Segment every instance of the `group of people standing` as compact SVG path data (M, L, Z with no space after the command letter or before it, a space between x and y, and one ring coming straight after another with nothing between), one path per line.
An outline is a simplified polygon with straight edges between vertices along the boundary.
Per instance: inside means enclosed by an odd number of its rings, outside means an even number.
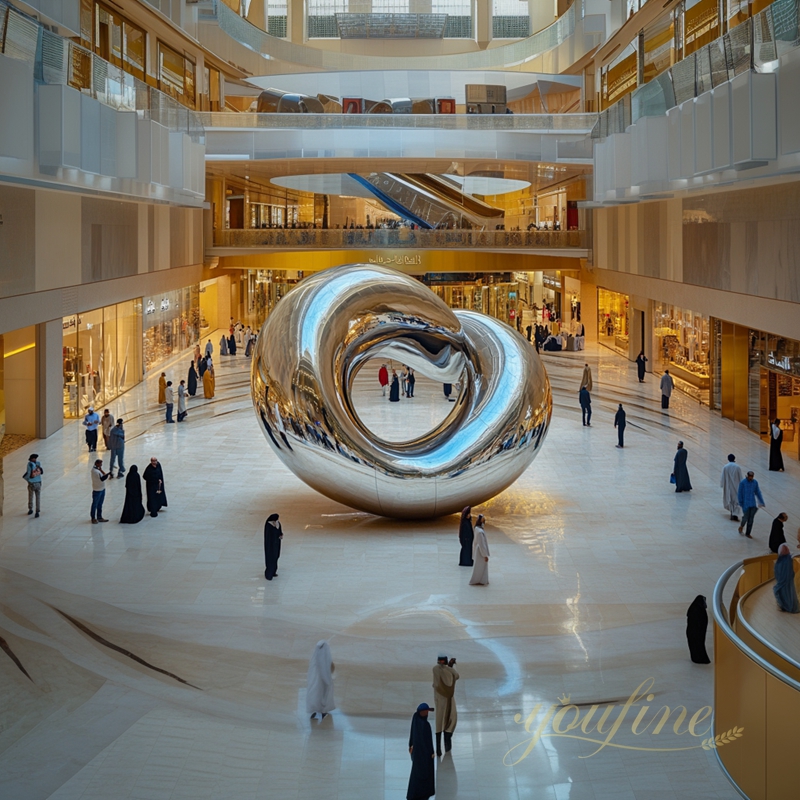
M403 364L401 376L398 377L396 370L392 369L390 383L389 369L386 363L383 363L379 369L378 375L379 385L381 386L382 396L385 396L387 386L389 386L389 402L399 402L401 395L408 398L413 398L416 379L414 369Z
M120 521L124 524L135 524L141 521L145 515L141 483L144 479L147 498L147 510L151 517L157 517L160 510L168 506L164 482L163 469L157 458L153 456L140 477L137 465L132 465L125 480L125 499ZM104 472L102 459L96 459L91 469L92 497L90 516L92 525L109 521L102 514L106 491L106 481L113 476L111 472ZM116 478L121 478L123 474L118 474Z

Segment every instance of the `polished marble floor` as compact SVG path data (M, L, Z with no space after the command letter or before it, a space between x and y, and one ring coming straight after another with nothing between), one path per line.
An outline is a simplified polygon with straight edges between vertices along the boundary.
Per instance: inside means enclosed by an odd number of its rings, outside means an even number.
M128 419L127 462L143 466L152 453L163 462L170 509L135 526L118 525L124 481L109 485L104 525L89 525L89 460L76 422L36 447L46 470L41 519L25 516L24 450L5 458L5 515L0 520L0 796L5 800L117 798L268 798L365 800L405 798L409 769L407 739L411 713L419 702L432 702L430 670L439 651L458 658L458 724L452 753L438 765L438 798L563 800L736 798L700 737L642 725L637 735L630 727L635 714L684 705L690 714L712 702L712 669L690 663L684 633L686 608L697 594L709 595L720 572L739 558L765 552L770 518L785 509L793 526L800 518L800 463L787 461L786 474L767 473L767 448L754 436L681 395L663 414L654 377L639 385L632 365L602 347L583 352L544 355L556 397L553 424L541 454L512 488L483 506L491 552L489 587L468 586L469 570L458 567L457 517L427 522L396 522L354 512L313 492L283 467L261 436L248 397L248 360L218 358L217 398L193 398L185 424L165 426L152 380L115 402L111 411ZM416 398L388 407L374 373L359 376L357 403L370 425L409 430L435 422L444 401L440 388L418 375ZM721 506L720 469L729 451L757 474L767 501L751 541L740 537ZM316 641L329 638L336 667L336 711L322 723L310 723L303 709L307 662ZM604 740L586 721L563 733L595 703L615 721L629 695L651 678L653 700L638 700L605 748L571 736ZM262 521L278 511L286 531L278 579L263 580ZM561 715L558 737L551 719L525 759L525 719L542 703L542 717L566 695L573 706ZM676 495L668 481L677 438L686 441L694 492ZM576 392L584 359L593 366L595 382L592 428L581 427ZM611 419L620 400L629 410L626 448L618 451Z

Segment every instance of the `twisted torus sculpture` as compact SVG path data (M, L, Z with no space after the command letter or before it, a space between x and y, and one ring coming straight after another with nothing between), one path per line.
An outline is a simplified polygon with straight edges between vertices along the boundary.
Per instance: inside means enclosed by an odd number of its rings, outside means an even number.
M424 518L445 515L493 497L514 482L530 464L545 438L553 405L547 375L532 346L510 326L481 313L452 309L419 281L390 269L371 265L345 265L306 278L277 304L260 332L252 363L252 394L257 417L270 444L284 464L315 490L351 507L387 517ZM457 384L456 401L447 417L429 433L400 444L379 439L361 422L352 402L353 381L361 366L373 358L392 358L439 382Z

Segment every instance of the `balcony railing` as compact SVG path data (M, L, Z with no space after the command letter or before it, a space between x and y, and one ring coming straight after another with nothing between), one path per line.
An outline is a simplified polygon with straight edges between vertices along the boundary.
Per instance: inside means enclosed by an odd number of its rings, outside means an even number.
M39 83L69 86L117 110L136 111L141 117L155 121L172 131L188 133L194 141L202 140L203 128L197 115L164 93L154 88L74 42L44 29L39 22L0 0L0 52L9 57L25 61L33 66L35 78Z
M578 230L566 231L500 231L454 230L426 230L405 228L393 229L235 229L215 230L213 236L214 248L258 248L262 247L289 248L297 247L327 249L350 249L354 248L373 249L395 248L400 249L460 248L487 249L545 249L586 249L586 232Z
M663 115L670 109L732 79L737 75L748 70L773 71L775 64L781 55L799 46L800 4L797 0L776 0L770 6L737 26L730 31L674 65L648 83L641 86L600 114L592 134L592 138L603 138L615 133L621 133L642 117Z
M364 114L360 115L332 114L198 112L197 116L205 128L319 129L394 128L410 128L448 130L521 131L533 133L562 132L568 134L588 134L597 121L597 114L532 114L528 115L476 114Z

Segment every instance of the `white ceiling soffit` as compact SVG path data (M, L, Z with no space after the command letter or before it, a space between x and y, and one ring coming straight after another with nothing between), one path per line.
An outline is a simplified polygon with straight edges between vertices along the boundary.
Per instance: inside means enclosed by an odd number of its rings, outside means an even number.
M520 191L527 188L531 185L529 181L511 179L477 176L446 175L447 179L459 184L464 192L471 195L494 196Z
M298 191L339 196L349 196L373 199L375 195L347 174L305 174L271 178L270 182L274 185L284 188Z

